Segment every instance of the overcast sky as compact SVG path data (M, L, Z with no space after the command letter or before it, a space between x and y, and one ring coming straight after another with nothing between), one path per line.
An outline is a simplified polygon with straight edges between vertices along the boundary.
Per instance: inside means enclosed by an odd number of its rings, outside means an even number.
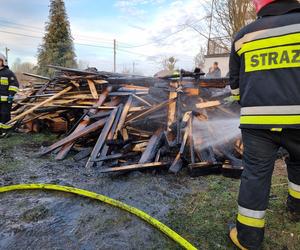
M94 66L101 70L111 71L113 66L113 52L112 47L113 39L117 39L118 48L117 55L117 68L120 73L124 67L131 69L134 61L135 63L136 71L150 75L162 69L158 62L161 58L168 56L174 56L179 59L178 66L187 69L192 69L194 64L194 56L200 51L200 46L206 43L205 39L191 28L186 28L185 23L192 23L198 26L205 27L205 21L200 20L206 16L202 6L205 0L186 0L182 1L158 0L104 0L65 0L66 7L74 40L77 59L88 62L90 66ZM42 39L45 23L48 19L49 5L49 0L0 0L1 5L0 28L0 49L3 53L5 47L9 47L9 62L11 65L18 56L23 61L36 62L37 49ZM202 31L207 34L207 29Z

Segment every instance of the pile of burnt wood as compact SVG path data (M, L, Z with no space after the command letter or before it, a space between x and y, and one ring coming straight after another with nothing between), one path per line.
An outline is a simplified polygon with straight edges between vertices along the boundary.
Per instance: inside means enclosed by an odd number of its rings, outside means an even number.
M162 169L176 174L186 166L192 176L220 173L228 174L232 176L239 176L242 170L241 157L243 149L240 138L232 138L226 139L226 130L221 145L214 143L217 127L212 127L206 122L215 117L222 120L239 118L239 106L222 101L231 94L227 87L228 79L206 79L196 73L191 73L183 71L178 75L165 76L161 78L150 78L124 75L98 71L94 69L85 71L53 66L49 66L57 71L56 76L50 79L46 77L28 74L39 81L23 91L25 95L19 95L13 108L13 119L8 123L21 132L43 132L47 130L53 133L59 133L61 137L58 141L42 150L41 155L45 155L52 152L57 160L61 160L71 155L77 160L85 160L86 168L96 168L102 173L126 172L138 170ZM202 140L197 128L200 121L207 130Z

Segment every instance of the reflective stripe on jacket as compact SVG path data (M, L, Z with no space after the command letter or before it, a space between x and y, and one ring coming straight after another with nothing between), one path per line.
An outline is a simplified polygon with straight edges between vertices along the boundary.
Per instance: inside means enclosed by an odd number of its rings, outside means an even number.
M266 16L259 19L247 26L239 32L233 44L230 60L230 82L234 98L239 100L242 107L241 114L241 128L263 128L267 129L280 128L296 128L300 129L300 12L295 12L277 16Z
M8 67L3 67L5 68L0 69L0 102L7 102L7 97L9 96L13 96L18 92L19 88L19 84L17 79L15 75Z

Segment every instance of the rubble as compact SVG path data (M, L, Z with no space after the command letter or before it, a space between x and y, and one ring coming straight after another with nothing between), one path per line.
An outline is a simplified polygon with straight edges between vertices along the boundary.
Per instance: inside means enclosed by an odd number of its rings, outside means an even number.
M241 141L236 138L226 141L221 145L206 144L205 148L201 146L201 135L197 134L197 144L195 140L195 121L204 122L215 117L226 119L239 116L239 106L234 104L224 103L223 99L230 94L225 90L229 79L206 79L196 74L184 71L178 76L166 76L159 78L150 78L124 75L105 72L100 72L95 69L84 71L54 66L48 66L56 70L56 77L50 78L29 74L25 74L46 83L34 83L31 88L23 89L17 98L12 112L13 116L12 120L8 123L21 132L42 132L47 130L53 133L58 133L64 137L52 145L42 149L39 155L55 154L55 160L65 159L71 150L76 150L77 154L73 157L77 160L86 160L86 168L96 168L101 173L119 173L137 170L167 170L171 173L177 174L183 167L188 167L190 175L195 176L219 173L223 172L227 177L232 171L232 176L238 177L242 171L241 163L242 145ZM214 135L214 128L205 125L212 142Z

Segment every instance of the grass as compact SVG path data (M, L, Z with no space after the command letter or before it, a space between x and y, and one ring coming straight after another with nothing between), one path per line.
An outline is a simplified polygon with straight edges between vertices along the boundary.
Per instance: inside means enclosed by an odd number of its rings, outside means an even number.
M22 157L16 157L19 155L19 151L22 150L27 153L32 147L36 147L37 152L41 144L45 142L49 143L55 140L57 138L53 135L49 134L10 134L10 136L6 138L0 138L0 173L17 171L19 169L24 165Z
M238 193L239 181L218 176L205 177L208 183L208 190L187 197L184 205L169 212L169 225L175 230L191 242L200 249L235 249L231 243L227 236L227 223L235 221L237 205L236 202ZM271 196L269 210L267 214L267 225L264 245L263 249L269 250L286 249L295 250L300 249L300 223L292 223L286 211L285 203L287 192L286 177L282 176L274 176ZM175 249L170 244L167 249Z

